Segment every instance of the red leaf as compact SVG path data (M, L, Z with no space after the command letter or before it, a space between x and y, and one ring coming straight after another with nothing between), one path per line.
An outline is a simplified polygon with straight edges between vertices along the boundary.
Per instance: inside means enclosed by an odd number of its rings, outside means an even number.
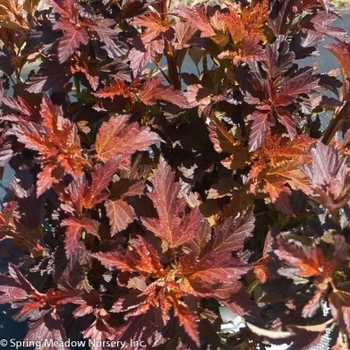
M32 285L23 275L13 263L9 263L8 269L10 276L0 275L0 292L2 293L0 296L0 304L4 304L9 303L25 300L29 298L33 298L39 300L46 296L38 292Z
M138 236L130 241L131 250L126 250L124 254L118 251L94 253L92 256L100 261L105 266L108 268L114 268L123 271L137 272L141 274L145 274L146 276L154 274L158 278L164 274L164 269L159 259L157 251L153 247L147 240L140 236Z
M47 313L41 318L37 321L29 324L29 330L24 339L24 343L44 344L51 339L53 346L48 346L45 348L52 350L69 350L67 346L63 344L67 341L66 333L61 320L55 310L51 312Z
M205 9L203 4L199 5L196 5L190 8L184 5L181 5L175 8L172 12L173 14L177 15L182 19L187 21L188 25L194 29L198 29L201 33L201 37L208 37L213 36L216 34L214 30L211 25L209 18L207 17Z
M81 237L81 233L83 229L83 226L80 220L75 218L69 218L62 220L61 225L62 227L67 226L65 238L65 248L67 257L70 258L73 254L74 250L78 247L78 243Z
M66 226L65 245L65 249L67 258L71 258L78 246L79 240L80 240L83 229L86 229L87 233L90 233L94 235L99 238L98 231L99 223L98 221L86 218L80 219L72 217L61 220L61 226Z
M226 4L230 13L221 13L218 11L212 18L211 22L214 28L224 32L228 31L229 32L233 42L236 44L242 41L250 35L257 37L259 41L265 39L263 31L263 26L267 19L268 11L268 4L266 0L264 0L249 9L242 7L241 15L238 15L237 10L230 4Z
M145 28L141 36L143 43L146 44L150 42L155 39L159 38L159 35L167 31L172 27L170 22L166 20L162 20L158 14L153 12L151 12L144 15L138 16L133 20L133 24L139 25Z
M337 324L343 331L350 332L350 293L345 291L339 290L333 290L328 297L329 304L331 309L332 315Z
M253 214L251 213L245 217L237 217L235 218L231 217L225 220L224 223L219 226L215 229L213 249L217 252L230 252L243 250L243 246L245 239L251 236L254 228L254 223L255 219Z
M286 186L287 180L279 176L266 176L265 180L265 184L263 188L263 191L268 194L271 199L272 203L274 203L277 209L287 215L293 215L288 199L291 193L290 188Z
M39 178L37 190L37 195L40 196L43 192L51 187L53 183L57 183L66 172L76 179L83 173L83 167L88 163L81 154L81 146L77 128L69 119L63 117L62 109L52 104L50 100L44 95L40 109L40 114L44 123L24 122L20 117L17 124L13 123L11 129L7 132L16 136L19 142L23 143L27 148L38 151L43 169L42 173L39 173Z
M47 4L53 7L54 11L64 17L66 17L70 19L73 19L76 13L76 8L74 4L74 0L45 0Z
M59 63L63 63L71 56L72 56L75 51L81 44L86 45L89 41L89 36L87 30L83 27L79 26L79 27L71 23L67 20L62 20L55 23L53 27L54 30L63 30L63 36L59 39L58 54Z
M38 197L42 194L47 190L51 188L53 184L58 183L59 179L63 177L64 173L64 168L58 166L53 164L47 164L39 174L38 173L37 180L37 195Z
M235 149L235 145L240 143L236 140L235 140L231 133L227 130L223 122L216 118L212 118L208 127L210 139L214 146L214 149L219 153L225 152L230 153L234 153Z
M178 319L180 324L184 329L187 335L196 343L197 347L200 347L200 340L198 328L198 316L189 308L187 304L186 304L178 298L174 298L173 301L174 314Z
M339 62L341 68L344 72L347 77L350 77L350 43L340 42L342 43L334 43L328 44L324 47L333 53Z
M324 255L321 249L317 247L310 247L302 245L297 245L293 243L286 242L285 240L280 239L278 242L278 249L274 251L279 258L284 260L294 267L299 269L298 275L303 277L318 276L327 277L332 273L331 264L335 269L335 264L331 261L327 263L325 259Z
M196 236L192 239L188 241L183 249L185 252L187 247L189 248L191 252L195 253L198 257L199 256L206 245L209 241L211 237L212 231L210 226L207 220L203 220L197 231L197 232Z
M82 72L85 76L85 77L94 91L98 88L99 84L99 78L96 67L91 64L88 62L81 62L79 66L77 63L74 67L71 67L71 71L73 75L74 73L78 72Z
M121 155L121 162L120 167L125 167L129 166L131 154L137 151L145 151L152 144L161 140L159 136L147 127L141 127L136 123L127 124L129 117L128 115L117 115L102 124L96 136L95 147L98 159L105 162L116 156Z
M94 95L101 98L110 98L112 99L116 96L122 95L123 97L128 98L130 97L130 92L128 87L125 83L125 82L117 78L112 83L107 86L104 87L97 91Z
M146 80L139 93L139 97L142 102L147 105L155 105L157 102L157 100L161 100L166 101L183 108L188 108L189 106L188 102L184 94L180 91L175 89L171 86L166 86L161 83L165 80L161 77L153 77L155 78L150 78Z
M28 117L32 117L35 115L35 111L22 97L18 96L19 97L4 97L2 101L8 107L17 112L18 112L23 115Z
M58 305L63 305L65 304L79 302L81 299L82 291L78 290L55 290L51 288L46 292L47 302L51 307L55 307Z
M175 35L177 40L174 44L174 46L176 50L180 50L184 48L188 48L192 46L196 46L205 45L203 43L205 39L201 39L199 36L200 34L197 29L195 29L184 22L180 21L178 21L175 26Z
M186 203L183 198L178 198L180 187L179 183L174 183L174 174L168 164L161 158L157 169L152 180L154 191L149 196L153 202L158 214L158 218L143 218L142 221L145 227L156 235L164 240L163 245L163 249L171 248L175 248L182 245L195 237L198 229L204 219L197 208L191 210L190 214L185 214Z
M105 204L106 211L111 227L111 234L112 236L117 233L127 228L127 227L136 217L133 208L127 203L123 199L119 199L114 201L110 200L106 201Z
M104 309L102 308L95 311L96 319L89 327L84 330L82 334L84 338L94 340L90 347L91 350L101 350L101 348L104 350L108 348L104 346L102 348L101 345L105 340L107 344L108 339L110 339L115 335L116 329L109 323L113 321L109 313ZM119 326L119 323L116 324Z
M179 261L180 272L189 283L188 293L205 297L214 297L220 300L222 297L227 298L233 293L235 293L241 288L240 277L252 268L248 265L244 264L238 260L233 258L230 252L219 252L211 251L198 261L198 259L195 254L188 254L180 258Z
M158 40L154 40L148 43L142 43L141 38L137 37L133 41L133 46L128 55L128 59L130 59L130 67L132 70L135 78L139 74L140 70L147 64L154 61L157 54L162 54L164 50L165 45L164 43L164 39Z
M276 110L279 121L285 126L290 138L290 139L294 139L297 135L296 126L291 113L286 109L284 108L277 108Z
M265 110L257 110L253 112L249 117L248 115L248 119L253 121L249 138L249 151L252 152L259 148L263 142L268 129L272 124L269 119L269 115L270 109L268 106L264 107Z
M94 207L98 203L104 200L108 197L108 193L104 191L112 179L113 175L119 167L121 162L121 157L117 156L110 159L104 164L99 166L92 174L92 181L91 186L85 186L84 193L81 203L85 208L90 209Z
M340 155L339 151L330 146L327 146L321 143L317 143L315 148L312 151L312 166L304 166L303 171L308 175L312 182L313 198L331 211L336 211L347 203L349 199L350 179L350 169L344 162L344 161Z

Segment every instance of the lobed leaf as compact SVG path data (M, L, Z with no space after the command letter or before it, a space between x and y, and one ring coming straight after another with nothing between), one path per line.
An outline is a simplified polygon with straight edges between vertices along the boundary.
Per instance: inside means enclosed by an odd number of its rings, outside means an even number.
M65 245L65 249L67 258L71 258L76 250L82 235L83 230L94 235L99 238L98 230L100 223L95 220L87 218L83 218L81 219L73 217L69 217L61 221L61 226L66 227L65 240L64 239Z
M33 298L37 300L44 296L44 294L39 293L27 279L23 275L15 265L10 262L8 268L10 276L0 275L0 289L1 295L0 304L4 304L8 303L17 302L28 299Z
M87 30L83 27L79 27L73 24L66 20L62 21L62 20L55 23L53 27L54 30L63 30L63 36L59 39L58 55L58 59L60 64L61 64L68 60L80 46L81 45L86 45L89 41L89 36Z
M244 241L249 237L251 237L253 232L255 219L253 214L251 212L249 215L235 218L231 217L227 219L220 225L216 228L213 241L213 245L212 249L217 252L237 252L243 250Z
M333 261L327 262L324 255L322 251L319 247L310 247L302 245L297 245L294 243L289 243L284 240L278 240L278 249L274 252L280 259L284 260L289 264L294 267L298 268L298 275L304 277L317 276L321 276L325 278L329 276L333 271L335 265Z
M146 80L141 89L139 93L139 98L144 104L152 106L156 104L158 100L166 101L178 106L182 108L188 108L189 106L187 99L181 91L176 90L171 86L166 86L161 83L164 81L161 77L153 77L155 78L150 78Z
M184 5L180 5L173 10L172 9L172 13L178 16L182 19L186 21L191 28L195 29L200 31L202 37L210 37L216 34L212 26L208 17L207 17L205 9L203 5L198 4L190 8Z
M19 142L23 143L26 147L39 153L40 158L43 162L42 171L38 176L37 191L37 197L42 194L56 183L67 173L73 176L73 178L77 178L82 174L86 161L81 154L81 146L76 125L69 120L63 117L61 108L55 106L45 96L40 107L40 112L43 122L42 124L29 121L24 123L19 123L23 120L18 119L18 124L13 124L8 133L16 136Z
M111 229L111 234L112 236L121 231L127 228L128 225L133 222L136 217L135 213L132 207L128 203L121 199L115 200L107 200L105 203L106 213L110 223Z
M147 127L141 127L136 123L128 124L129 116L127 115L118 115L112 117L107 121L102 124L96 136L95 147L97 155L97 158L103 162L106 162L114 157L119 156L121 157L120 168L128 167L130 163L130 155L138 151L145 151L152 144L161 140L159 136Z
M142 218L142 222L145 227L163 240L163 249L171 248L175 248L182 245L195 237L198 229L204 219L197 208L192 209L189 214L185 214L186 203L183 198L178 198L180 190L180 185L174 181L174 173L162 157L152 179L153 191L149 195L158 213L158 218Z
M92 256L100 261L105 266L109 268L114 268L123 271L137 272L147 277L149 275L161 277L165 274L164 269L159 258L158 253L148 241L141 236L138 236L130 241L130 246L133 250L127 250L123 253L118 251L106 252L93 253Z

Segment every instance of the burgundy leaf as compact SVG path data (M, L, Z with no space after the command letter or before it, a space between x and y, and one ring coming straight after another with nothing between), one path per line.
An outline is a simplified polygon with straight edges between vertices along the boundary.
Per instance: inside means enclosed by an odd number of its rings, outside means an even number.
M98 203L106 199L108 195L108 193L104 191L112 179L113 175L119 167L121 161L121 157L117 156L110 159L104 164L99 166L92 174L92 181L91 186L85 186L84 195L82 199L82 204L85 208L90 209L94 207Z
M105 45L102 47L107 51L109 58L116 58L121 56L126 53L126 47L119 40L117 31L111 28L111 27L115 25L115 20L105 18L99 21L98 21L96 26L92 26L88 29L95 31L101 40Z
M130 161L130 156L133 152L146 150L152 144L161 140L159 136L147 127L141 127L136 123L128 124L129 116L127 115L118 115L110 118L108 121L103 123L98 132L96 138L95 146L97 155L101 161L106 162L116 156L121 156L121 166L125 167L129 165Z
M130 66L135 78L139 74L140 70L147 64L151 62L155 59L156 55L163 53L165 45L164 43L164 39L158 40L154 40L148 43L142 43L141 38L137 37L133 39L133 48L130 50L128 58L130 59Z
M76 49L81 45L86 45L89 41L89 37L88 33L84 27L78 27L66 20L62 22L59 21L54 24L53 29L58 30L63 30L63 37L59 40L58 55L59 63L64 63L68 58L72 56Z
M182 92L174 89L172 86L166 86L162 84L164 78L158 77L149 78L144 84L140 91L139 97L141 101L147 105L151 105L151 106L156 104L157 100L161 100L169 102L183 108L189 107L189 105L186 98Z
M331 43L326 45L325 48L332 52L337 59L339 63L341 68L344 72L347 77L350 77L350 43L347 43L341 42L339 43Z
M184 5L180 5L171 12L177 15L182 19L186 20L189 26L200 31L201 33L201 37L208 37L213 36L216 34L214 30L211 25L210 21L206 14L205 9L203 5L196 5L191 8Z
M47 313L41 318L37 321L29 324L29 330L24 339L24 342L34 342L35 345L38 342L42 344L46 344L45 349L50 350L70 350L64 343L67 342L67 338L66 333L61 320L57 313L54 311Z
M65 244L65 248L67 257L70 258L74 253L78 246L79 240L80 240L83 229L86 229L87 233L90 233L98 237L99 237L98 233L98 229L99 223L98 221L86 218L80 219L72 217L61 220L61 226L66 227Z
M219 226L215 229L214 238L213 250L217 252L227 252L238 251L243 250L243 246L245 239L251 236L254 228L254 223L255 219L253 214L251 213L245 217L237 217L235 218L231 217L225 220L224 223Z
M8 269L11 276L0 275L0 291L1 293L0 304L4 304L24 300L31 298L39 299L39 298L44 296L44 294L39 293L32 285L23 275L13 263L9 263Z
M278 94L280 96L286 96L290 100L289 104L297 97L301 94L307 93L311 90L317 88L320 79L313 75L313 68L303 68L296 72L295 76L289 76L282 86Z
M330 275L333 271L335 267L335 262L331 260L332 261L327 262L324 255L322 251L319 247L310 247L296 244L292 242L290 243L284 240L280 239L278 242L278 249L274 252L279 258L285 260L289 265L294 267L298 269L297 274L304 277L315 276L321 276L326 277Z
M46 0L47 4L53 7L54 11L61 15L61 16L66 17L70 19L73 19L76 12L76 9L74 5L74 0Z
M127 227L136 217L133 208L127 203L123 199L119 199L112 201L113 200L108 200L104 203L106 210L107 217L108 216L111 227L111 234L112 236L117 233L127 228Z
M164 240L166 244L163 243L163 249L177 247L187 242L196 236L198 228L204 219L197 208L191 210L190 214L185 214L186 203L184 199L178 198L180 189L179 183L174 182L174 174L168 164L161 158L157 169L152 180L154 191L148 195L153 202L158 214L158 218L143 218L142 221L145 227L156 235Z
M251 132L249 138L249 151L251 152L256 150L262 144L268 129L272 124L269 120L269 115L270 109L267 105L265 109L259 110L254 111L248 118L253 121L252 123Z
M241 276L251 269L251 266L244 264L236 259L232 258L231 252L219 252L211 251L198 261L194 254L189 254L180 258L179 262L181 274L186 278L191 287L192 288L188 291L195 295L200 295L204 297L211 296L219 299L223 298L225 299L233 293L236 293L241 287L239 280Z
M129 243L133 250L126 250L124 254L118 251L94 253L91 255L100 261L105 266L109 268L115 268L122 271L138 272L147 276L148 274L159 276L164 275L164 270L159 258L157 251L153 247L147 240L140 236L138 236Z

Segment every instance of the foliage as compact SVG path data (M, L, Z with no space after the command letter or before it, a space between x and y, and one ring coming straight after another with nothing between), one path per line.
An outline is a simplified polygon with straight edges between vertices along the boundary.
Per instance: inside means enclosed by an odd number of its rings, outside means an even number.
M262 349L270 343L293 342L291 349L305 349L318 342L327 327L332 326L337 333L332 349L348 348L350 332L349 236L350 198L349 134L350 86L350 41L346 32L331 25L338 15L328 1L303 0L238 1L238 6L202 4L172 7L166 0L85 1L69 0L46 0L49 9L37 10L38 0L12 1L0 0L0 55L2 112L1 116L0 167L11 166L15 174L0 214L0 238L3 252L15 245L22 251L21 259L10 263L6 273L0 276L0 304L10 303L14 320L29 322L27 341L56 340L59 347L51 345L47 349L68 349L63 343L68 339L92 339L105 342L103 346L91 345L91 349L110 349L113 341L139 341L154 349L191 349L206 348ZM338 71L320 73L316 65L304 68L301 59L317 55L317 47L326 35L335 41L327 46L341 65ZM220 335L219 307L224 305L242 316L249 327L234 340ZM322 131L319 114L330 110L333 116ZM188 62L195 68L190 72L185 71ZM324 305L330 308L329 315L322 312Z

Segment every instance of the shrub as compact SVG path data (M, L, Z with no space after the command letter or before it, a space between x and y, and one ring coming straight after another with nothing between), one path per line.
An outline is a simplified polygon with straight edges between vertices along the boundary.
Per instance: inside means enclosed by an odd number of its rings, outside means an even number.
M0 276L1 304L10 303L14 320L28 322L29 330L24 341L42 342L42 349L69 349L69 340L90 339L90 349L116 348L125 341L125 348L179 349L218 348L263 349L268 342L294 342L291 349L305 349L318 342L328 326L338 333L333 349L347 348L350 327L349 232L350 168L348 162L350 134L347 130L350 104L350 45L346 32L330 25L338 16L328 1L303 0L239 1L238 5L213 6L204 3L189 7L182 5L172 8L169 1L102 1L46 0L49 9L37 10L38 0L13 1L1 0L0 5L0 38L3 44L0 57L2 102L0 166L12 166L14 177L0 216L3 250L11 244L21 248L23 258L9 264L7 273ZM335 41L327 46L339 61L342 69L321 74L316 66L302 68L301 59L316 55L318 46L326 35ZM220 334L219 306L226 306L244 318L248 326L242 333L228 336ZM332 117L322 130L319 114L330 110ZM192 71L184 71L188 63L193 65ZM27 68L32 69L27 77L23 74Z

